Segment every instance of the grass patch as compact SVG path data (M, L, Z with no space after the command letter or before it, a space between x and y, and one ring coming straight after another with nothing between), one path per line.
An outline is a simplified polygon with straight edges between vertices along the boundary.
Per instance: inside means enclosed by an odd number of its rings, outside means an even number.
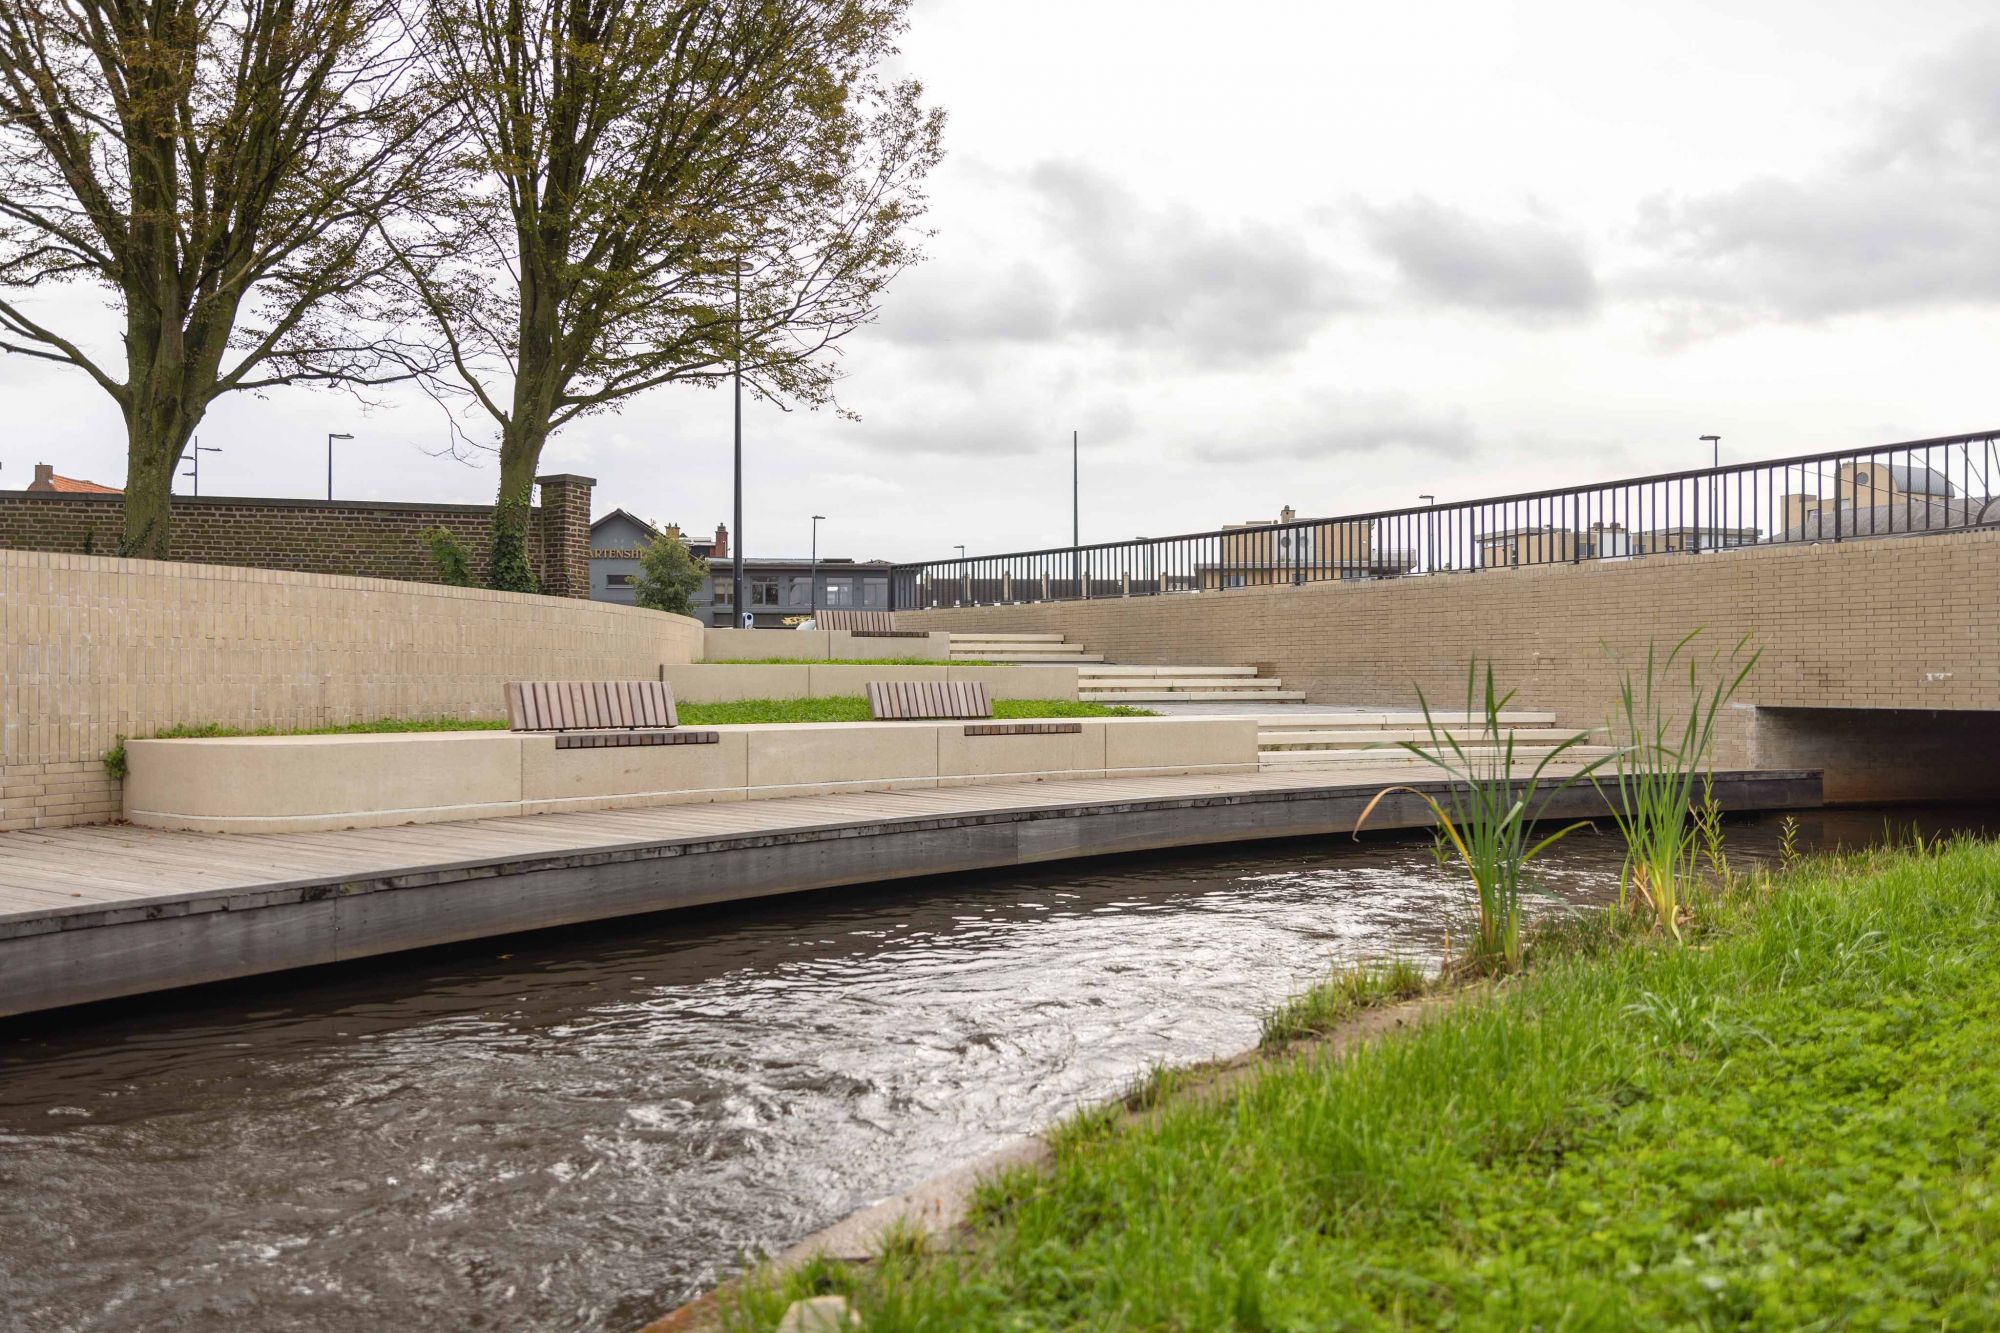
M1266 1016L1263 1023L1261 1045L1267 1049L1280 1048L1292 1042L1330 1032L1360 1010L1419 997L1432 988L1432 978L1418 964L1406 959L1394 959L1383 962L1365 963L1337 970L1329 979L1296 996Z
M867 700L860 696L742 701L723 703L682 703L677 707L682 725L710 726L744 724L840 722L858 722L871 720ZM997 700L992 703L996 720L1020 720L1154 716L1149 710L1123 706L1064 700Z
M118 743L102 756L104 767L113 780L122 781L127 775L129 764L125 743L127 739L188 739L266 736L410 733L506 729L506 720L441 718L437 719L379 719L315 728L244 728L215 723L178 724L163 728L144 738L120 738Z
M1067 1128L1050 1170L1009 1172L983 1191L966 1246L841 1274L870 1330L1814 1327L1994 1328L2000 1320L2000 1070L1991 1046L2000 1024L2000 845L1968 841L1804 863L1788 874L1700 896L1682 927L1692 948L1622 926L1531 943L1526 971L1420 1026L1333 1060L1309 1047L1265 1066L1219 1097L1170 1098L1145 1117L1088 1117ZM724 1296L731 1328L769 1329L793 1294L793 1276L754 1278Z

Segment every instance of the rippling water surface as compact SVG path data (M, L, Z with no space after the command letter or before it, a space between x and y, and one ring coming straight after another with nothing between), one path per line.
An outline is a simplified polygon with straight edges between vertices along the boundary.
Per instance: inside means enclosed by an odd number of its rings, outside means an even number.
M1259 1014L1342 958L1440 954L1456 897L1420 840L1328 841L844 890L421 954L0 1028L0 1316L20 1329L623 1329L642 1323L763 1251L1126 1085L1150 1064L1234 1052L1256 1041ZM1576 838L1547 863L1548 909L1600 900L1614 886L1617 846L1607 838ZM1867 841L1884 827L1882 814L1802 815L1803 843ZM1737 856L1769 855L1777 826L1769 819L1731 825ZM1936 828L1980 823L1974 813L1900 812Z

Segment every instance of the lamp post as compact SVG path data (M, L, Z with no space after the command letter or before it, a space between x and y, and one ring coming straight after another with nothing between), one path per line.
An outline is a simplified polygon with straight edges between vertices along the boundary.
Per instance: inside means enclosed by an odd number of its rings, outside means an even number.
M1709 499L1710 545L1720 545L1719 533L1720 529L1717 512L1718 494L1717 489L1718 479L1714 472L1719 468L1719 435L1707 434L1700 437L1702 442L1710 443L1712 448L1712 468L1709 480Z
M191 470L190 474L183 474L191 477L193 488L192 493L195 497L199 497L199 455L203 452L221 452L220 447L201 446L196 436L191 443L189 451Z
M327 493L326 497L330 502L333 498L333 440L350 440L354 438L352 434L329 432L327 436Z
M814 514L812 518L811 567L809 596L810 600L810 616L816 623L817 611L818 578L817 569L817 528L819 523L825 519L824 515Z
M734 412L734 490L733 511L734 541L732 571L733 597L739 624L754 625L754 620L746 621L745 617L750 616L745 598L743 508L742 361L742 334L741 261L740 256L733 269L735 343L733 380Z

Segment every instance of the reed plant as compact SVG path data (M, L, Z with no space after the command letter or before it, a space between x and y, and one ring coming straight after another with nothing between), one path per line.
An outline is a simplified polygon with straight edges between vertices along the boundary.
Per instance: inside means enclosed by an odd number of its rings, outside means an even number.
M1719 715L1755 666L1761 653L1750 649L1747 635L1726 652L1703 654L1697 646L1702 630L1697 627L1663 655L1649 642L1643 675L1624 673L1616 715L1609 721L1613 742L1611 782L1591 778L1604 795L1627 847L1620 883L1620 908L1640 903L1664 932L1679 941L1689 898L1699 882L1697 858L1705 848L1717 873L1726 872L1720 849L1720 817L1712 797L1712 757Z
M1592 759L1550 784L1551 769L1585 738L1580 733L1540 752L1532 762L1517 753L1514 736L1501 720L1516 694L1499 692L1490 661L1483 670L1476 660L1468 667L1464 715L1479 718L1470 745L1460 739L1460 730L1439 721L1421 689L1417 692L1429 743L1402 742L1400 747L1449 775L1443 798L1413 785L1396 785L1377 792L1356 823L1356 835L1382 800L1397 792L1410 793L1430 808L1449 858L1455 858L1471 883L1477 920L1469 962L1478 971L1516 970L1522 961L1522 894L1528 886L1526 869L1543 851L1590 822L1577 821L1540 837L1538 827L1551 800L1605 761Z

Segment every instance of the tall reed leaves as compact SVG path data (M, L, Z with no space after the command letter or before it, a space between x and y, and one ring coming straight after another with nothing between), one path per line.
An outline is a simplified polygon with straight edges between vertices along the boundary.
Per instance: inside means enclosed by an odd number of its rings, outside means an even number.
M1700 847L1697 784L1707 787L1718 715L1755 666L1761 652L1749 651L1747 635L1725 654L1719 651L1704 657L1696 646L1700 628L1687 634L1662 658L1649 643L1643 677L1625 673L1616 716L1609 722L1614 741L1615 789L1605 795L1628 847L1619 890L1621 906L1635 893L1663 929L1677 939L1690 888L1695 882ZM1675 686L1685 676L1684 696ZM1607 784L1592 777L1602 793Z
M1581 821L1535 839L1536 825L1551 799L1604 761L1589 762L1551 786L1545 786L1549 768L1584 739L1578 734L1544 751L1526 772L1517 775L1517 766L1527 767L1525 755L1517 760L1514 738L1501 719L1515 693L1499 694L1490 662L1483 671L1475 660L1467 671L1465 715L1481 719L1469 745L1448 725L1439 723L1421 689L1418 693L1430 744L1403 742L1401 747L1450 775L1443 800L1412 785L1391 787L1376 794L1357 821L1356 833L1383 798L1402 790L1429 805L1444 841L1471 879L1476 899L1478 925L1472 960L1485 970L1514 969L1521 963L1524 872L1537 855L1588 821Z

